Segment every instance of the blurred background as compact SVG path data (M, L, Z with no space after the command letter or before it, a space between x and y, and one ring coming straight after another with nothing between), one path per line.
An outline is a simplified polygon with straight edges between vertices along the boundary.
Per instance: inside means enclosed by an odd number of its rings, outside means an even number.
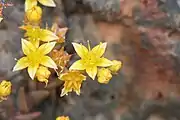
M54 120L58 116L65 115L69 116L71 120L180 120L180 66L180 34L179 30L180 24L180 0L54 0L56 4L56 8L51 8L43 6L43 26L47 23L51 28L52 22L57 22L60 27L68 27L69 29L66 35L65 44L65 50L70 54L74 54L75 52L72 46L71 42L80 42L86 45L89 39L92 47L101 42L107 41L108 44L105 56L111 60L116 59L123 62L122 68L118 74L113 77L109 84L100 84L96 81L90 79L83 83L81 96L72 93L64 97L60 97L62 86L58 81L56 74L52 75L49 86L44 89L44 84L33 82L28 76L26 70L18 72L11 72L16 62L15 58L19 59L22 55L20 40L23 36L23 31L17 27L23 25L24 13L24 0L6 0L14 4L14 6L5 8L3 12L4 19L0 24L0 74L1 80L6 79L11 81L13 85L13 90L11 95L8 100L0 103L0 120ZM73 55L70 64L76 59L76 55Z

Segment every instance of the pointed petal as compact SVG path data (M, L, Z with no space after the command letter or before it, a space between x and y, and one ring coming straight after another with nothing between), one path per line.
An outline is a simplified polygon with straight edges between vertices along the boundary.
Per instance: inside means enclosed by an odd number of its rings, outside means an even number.
M106 58L100 58L98 62L97 66L103 67L107 67L113 65L112 61L111 61Z
M26 57L21 57L23 58L19 59L13 69L13 71L16 71L21 70L27 67L28 67L29 63L28 62L28 58Z
M71 70L75 69L73 70L84 70L85 68L84 64L83 66L83 61L81 60L77 60L79 61L74 62L69 69Z
M56 34L50 31L45 29L41 29L40 41L41 39L42 41L47 42L59 39L57 35L56 37Z
M27 10L32 8L33 6L37 5L37 0L26 0L25 3L25 11L27 11Z
M22 48L24 54L27 55L31 52L36 50L35 46L30 42L22 38L21 40Z
M23 25L18 28L20 29L28 31L26 30L31 29L32 29L32 26L30 25Z
M68 73L62 73L64 74L60 74L59 79L63 81L66 81L68 76Z
M56 7L56 5L54 1L52 0L38 0L42 5L52 7Z
M100 43L99 45L95 46L92 50L93 54L94 53L99 57L100 57L104 54L107 44L108 43Z
M61 92L60 98L61 97L65 96L63 95L69 95L67 94L68 92L64 87Z
M41 45L38 49L38 52L39 50L41 54L42 53L44 55L49 53L54 47L56 43L57 42L48 42L50 43L45 43Z
M86 71L89 76L94 80L97 73L97 67L93 67L91 68L87 68Z
M88 53L88 49L84 46L80 44L76 43L72 43L74 48L77 53L81 58L85 57Z
M0 23L3 19L2 16L1 18L0 16Z
M41 63L39 63L47 67L57 69L57 65L56 64L49 56L44 56L42 59Z
M38 64L37 64L33 66L29 66L28 69L28 73L32 80L34 79L36 73L39 66Z
M30 42L37 48L39 47L40 41L39 40L35 40Z

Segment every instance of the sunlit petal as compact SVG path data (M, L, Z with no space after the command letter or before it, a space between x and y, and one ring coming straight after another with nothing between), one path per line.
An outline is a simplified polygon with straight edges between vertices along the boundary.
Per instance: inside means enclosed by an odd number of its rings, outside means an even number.
M28 58L26 57L21 57L23 58L19 59L13 69L13 71L16 71L21 70L27 67L28 67L29 63L28 62Z
M41 38L39 39L45 42L47 42L59 39L57 35L56 37L56 34L48 30L44 29L41 30L41 35L39 37Z
M100 43L99 45L95 46L92 50L93 54L94 53L99 57L100 57L104 54L107 44L108 43Z
M38 48L38 49L40 52L41 53L44 55L49 53L54 47L56 43L57 42L48 42L50 43L45 43Z
M113 64L112 61L109 60L105 58L99 58L99 60L97 66L103 67L107 67L112 65Z
M27 10L32 8L33 6L37 5L37 0L26 0L25 3L25 11L27 11Z
M53 0L38 0L42 5L52 7L56 7L56 5Z
M2 16L1 18L0 16L0 23L3 19Z
M53 60L48 56L44 56L42 59L41 63L39 63L47 67L57 69L57 66Z
M77 60L79 61L74 62L69 69L72 70L84 70L85 68L84 64L83 66L83 61L81 60Z
M68 92L64 87L61 92L60 98L61 97L65 96L63 95L69 95L67 94Z
M74 48L77 53L81 58L85 57L88 53L88 49L84 46L80 44L76 43L72 43Z
M30 42L22 38L21 40L22 48L24 54L27 55L31 52L36 50L35 46Z
M39 40L35 40L30 42L37 48L39 47L40 41Z
M97 67L90 67L92 68L87 68L86 71L89 76L94 80L97 73Z
M28 73L32 80L34 79L36 73L39 66L37 63L36 65L30 66L28 68Z

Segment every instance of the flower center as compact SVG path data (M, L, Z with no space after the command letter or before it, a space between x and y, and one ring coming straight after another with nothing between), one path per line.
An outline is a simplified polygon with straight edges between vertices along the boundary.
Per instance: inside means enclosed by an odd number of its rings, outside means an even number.
M87 58L82 59L85 66L87 67L91 67L96 66L97 62L99 58L100 57L97 57L94 53L90 52L89 52L88 56L85 57Z
M31 30L27 31L27 36L28 36L30 40L35 41L40 39L40 37L39 36L41 31L40 28L32 28Z
M43 56L40 52L36 51L35 52L31 52L27 57L28 57L28 62L29 60L30 65L34 66L35 65L40 64L41 60Z

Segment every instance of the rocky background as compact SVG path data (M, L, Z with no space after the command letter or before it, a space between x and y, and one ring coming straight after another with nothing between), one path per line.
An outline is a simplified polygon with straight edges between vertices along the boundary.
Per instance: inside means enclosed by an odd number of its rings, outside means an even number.
M23 55L21 49L20 38L23 37L23 32L18 27L23 24L24 12L24 0L10 0L15 6L4 9L4 19L0 24L0 74L1 80L6 79L10 80L13 84L13 92L7 101L0 103L0 120L55 120L56 116L65 115L70 116L71 120L180 120L180 61L180 4L180 0L55 0L57 7L53 8L43 7L43 24L47 23L50 27L53 22L57 22L60 27L68 27L69 29L66 35L65 49L70 54L75 54L71 42L81 42L86 45L88 40L90 40L92 47L101 41L109 42L106 55L109 59L115 59L123 61L123 66L119 74L113 77L109 84L105 85L96 83L97 81L88 80L83 84L81 96L77 96L73 93L62 98L58 97L63 86L53 76L48 87L44 89L44 85L31 81L25 70L20 72L12 72L12 69L15 64L15 58L19 58ZM73 55L71 63L77 58Z

